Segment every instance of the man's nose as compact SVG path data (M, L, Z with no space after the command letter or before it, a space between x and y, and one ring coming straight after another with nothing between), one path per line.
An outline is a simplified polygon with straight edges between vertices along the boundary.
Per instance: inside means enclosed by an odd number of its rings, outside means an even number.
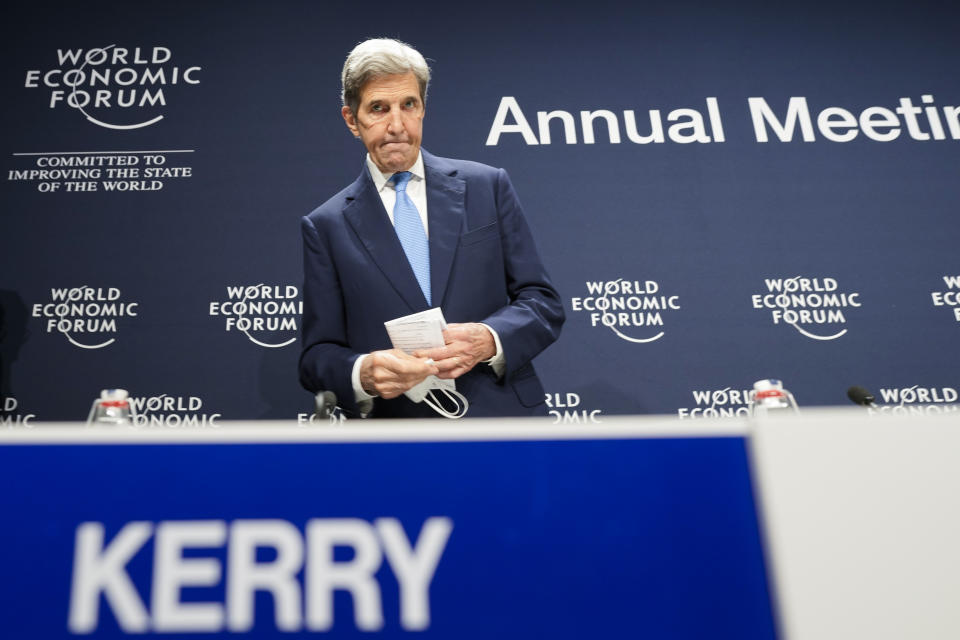
M387 127L388 125L388 131L393 134L401 133L404 129L401 111L400 109L391 109L388 116Z

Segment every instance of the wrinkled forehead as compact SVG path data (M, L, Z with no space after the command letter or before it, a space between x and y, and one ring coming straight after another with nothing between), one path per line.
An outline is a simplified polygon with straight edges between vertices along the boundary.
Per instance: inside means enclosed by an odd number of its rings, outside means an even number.
M365 82L360 91L360 103L368 103L376 100L393 101L400 101L410 98L422 99L419 82L413 72L408 72L403 74L376 75Z

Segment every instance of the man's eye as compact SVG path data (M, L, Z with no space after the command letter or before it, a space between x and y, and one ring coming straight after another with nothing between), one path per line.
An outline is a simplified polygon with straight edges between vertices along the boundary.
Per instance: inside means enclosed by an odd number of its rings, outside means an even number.
M379 112L382 111L382 105L376 104L371 107L371 110L375 112Z

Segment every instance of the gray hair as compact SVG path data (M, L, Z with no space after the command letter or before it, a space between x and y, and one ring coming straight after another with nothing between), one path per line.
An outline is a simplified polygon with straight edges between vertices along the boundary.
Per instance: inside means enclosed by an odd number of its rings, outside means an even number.
M421 102L425 104L428 84L430 79L430 69L422 55L406 43L393 39L369 39L357 45L348 55L342 70L342 97L343 105L349 107L353 114L357 114L362 90L365 84L376 77L413 72L419 84Z

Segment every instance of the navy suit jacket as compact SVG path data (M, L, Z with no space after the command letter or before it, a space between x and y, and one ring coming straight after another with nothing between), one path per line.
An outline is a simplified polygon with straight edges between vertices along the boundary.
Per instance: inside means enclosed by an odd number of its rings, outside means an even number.
M457 389L470 400L469 416L526 415L535 413L544 400L544 390L530 361L558 337L564 318L562 302L546 274L516 194L505 171L477 163L436 157L422 150L426 181L433 306L440 306L447 322L484 322L498 332L506 359L505 375L498 380L489 365L481 363L456 380ZM339 406L349 414L358 412L350 377L354 361L362 354L392 347L383 322L429 308L365 164L356 181L302 219L305 281L303 291L302 351L299 366L301 384L311 392L330 390L336 394ZM393 400L375 399L371 417L416 417L437 415L428 407L401 396Z

